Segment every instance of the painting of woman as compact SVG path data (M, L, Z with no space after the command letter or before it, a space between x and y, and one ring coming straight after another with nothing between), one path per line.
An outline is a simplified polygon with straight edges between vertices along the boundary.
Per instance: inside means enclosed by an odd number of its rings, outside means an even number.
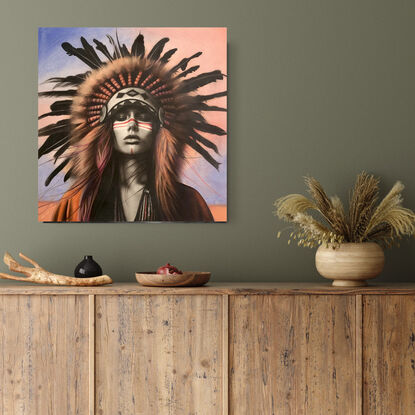
M206 201L195 188L182 182L180 177L185 151L189 147L217 170L220 165L210 153L219 151L210 137L226 135L222 128L207 121L203 112L212 111L226 111L221 106L209 105L209 101L226 95L226 91L205 95L198 94L198 89L206 85L224 80L225 75L219 70L197 74L199 66L190 64L202 54L198 52L175 63L170 62L177 49L164 50L169 39L165 37L158 40L148 52L141 32L129 47L108 35L110 47L93 38L94 46L82 36L80 40L81 48L64 41L61 46L68 55L76 57L90 67L85 73L49 78L49 82L54 84L54 88L40 93L41 98L58 98L50 106L49 112L41 115L40 119L58 116L59 120L39 128L39 136L46 137L39 149L39 158L52 154L57 165L45 180L46 186L58 175L64 175L63 181L72 183L50 212L50 221L65 222L125 222L158 221L211 222L215 220Z

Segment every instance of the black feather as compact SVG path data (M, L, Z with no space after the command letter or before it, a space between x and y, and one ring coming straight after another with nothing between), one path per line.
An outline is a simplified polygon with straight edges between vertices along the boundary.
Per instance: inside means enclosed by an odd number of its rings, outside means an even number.
M196 71L200 68L200 65L196 65L188 69L175 77L175 79L178 79L186 77L189 74Z
M50 107L51 111L41 115L41 116L37 118L40 120L44 118L49 117L63 115L69 115L71 111L72 100L68 99L65 100L61 101L55 101Z
M95 64L99 67L100 67L104 64L103 63L100 59L95 50L84 37L81 37L81 42L84 49L85 55L89 57L91 61L95 62Z
M114 58L117 59L121 58L122 56L118 46L115 42L113 38L109 35L107 35L107 37L109 40L114 49Z
M131 56L129 51L128 50L128 49L125 44L123 44L120 50L121 50L121 52L124 57L128 57Z
M157 42L149 53L147 57L150 60L154 61L158 60L163 50L165 45L169 40L169 38L163 38Z
M193 123L206 123L206 120L201 113L197 112L192 112L191 115L191 119Z
M207 150L200 146L201 145L189 137L186 141L187 144L196 151L207 161L214 167L217 169L219 168L220 163L219 163L211 156Z
M47 154L64 145L68 143L69 142L69 138L68 134L64 133L57 133L55 134L51 134L40 148L39 147L38 154L38 158L40 159L43 155Z
M54 162L56 163L59 158L69 147L71 143L68 141L57 150L54 155Z
M142 34L139 34L133 43L131 50L131 54L132 56L143 57L145 53L144 38Z
M212 134L221 136L226 135L226 131L219 127L205 122L204 122L193 123L192 127L197 130L200 131Z
M196 90L201 87L210 83L215 82L218 80L222 80L224 75L218 70L204 73L189 79L183 81L180 86L179 89L180 92L191 92Z
M73 168L71 167L65 175L64 178L64 182L65 182L72 176Z
M118 35L118 31L116 29L116 38L118 49L119 50L122 57L129 57L130 55L130 54L125 44L121 45L119 39Z
M197 53L188 58L185 58L181 60L178 64L172 67L168 74L171 75L178 71L180 69L184 71L187 67L188 63L193 59L200 56L203 53L201 52L197 52Z
M77 48L73 47L70 43L66 42L64 42L61 46L69 56L75 56L93 69L98 69L100 66L95 60L91 58L87 52L82 48Z
M219 153L218 150L217 146L211 141L197 133L196 131L192 131L191 136L193 139L203 144L204 146L214 150L217 154Z
M69 163L70 159L68 158L69 159L65 159L58 167L54 169L50 175L48 177L45 182L45 186L48 186L55 176Z
M53 90L51 91L38 92L39 97L73 97L77 94L77 90Z
M215 106L210 106L202 102L194 102L196 103L189 104L185 106L182 110L186 111L190 110L197 111L211 111L226 112L227 110L226 108Z
M102 53L110 62L111 60L112 62L113 58L109 52L105 44L96 39L92 39L96 46L96 49Z
M51 103L50 109L51 111L42 115L38 117L39 120L45 118L49 116L54 116L69 115L70 113L70 109L72 102L72 100L63 100L61 101L55 101L52 105Z
M199 112L192 112L190 113L185 111L181 111L181 107L177 107L177 111L175 114L175 123L180 124L183 128L187 130L190 126L190 131L191 131L193 127L198 125L201 123L205 123L207 122L204 116Z
M71 106L73 101L71 100L63 100L59 101L56 101L50 105L50 109L53 111L64 110L69 110Z
M59 110L53 111L43 114L37 118L40 120L50 116L57 116L68 115L70 114L70 110L69 109L67 110Z
M198 95L194 97L194 99L200 102L209 100L220 97L227 96L228 92L226 91L208 95Z
M70 120L68 119L63 119L65 120L60 120L56 123L54 124L50 124L40 129L39 128L38 136L47 136L53 134L64 133L68 134L70 129Z
M166 64L172 56L177 50L177 48L175 48L168 51L161 57L160 61L162 64Z
M200 111L211 111L222 112L226 112L227 110L227 108L216 106L210 106L206 104L200 104L200 105L197 109Z
M56 77L48 79L47 82L54 83L55 83L54 89L56 87L78 86L85 80L87 76L90 72L88 70L88 72L71 76L63 77Z

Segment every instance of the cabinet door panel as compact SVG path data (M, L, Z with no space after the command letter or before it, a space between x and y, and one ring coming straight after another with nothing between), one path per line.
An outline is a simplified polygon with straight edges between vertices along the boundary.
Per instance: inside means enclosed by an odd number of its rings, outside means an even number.
M89 384L88 369L88 296L2 295L0 299L0 374L0 414L5 415L31 415L38 414L47 415L66 414L71 415L88 413L88 388Z
M96 304L96 414L141 414L210 415L221 414L222 392L222 296L207 295L199 296L162 295L158 296L97 296Z
M236 415L279 414L339 414L346 415L355 413L355 312L355 298L351 296L280 295L276 296L252 296L230 296L229 325L230 347L230 414Z
M371 295L363 297L363 369L364 381L363 404L364 408L363 413L369 415L380 415L415 414L415 296L399 295Z

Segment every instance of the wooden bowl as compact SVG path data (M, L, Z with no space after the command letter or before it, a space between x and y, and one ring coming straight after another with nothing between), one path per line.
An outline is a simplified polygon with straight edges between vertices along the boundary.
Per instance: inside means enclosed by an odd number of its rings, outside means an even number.
M209 272L194 272L191 271L187 272L183 272L183 274L167 274L157 274L153 272L148 272L136 273L136 278L138 282L142 285L147 286L168 287L189 286L201 286L205 284L209 281L211 273Z
M332 286L362 286L367 285L366 280L374 278L380 274L384 265L384 254L382 249L378 244L371 242L365 242L363 243L343 243L335 249L330 246L323 245L318 248L315 259L317 271L325 278L333 280Z

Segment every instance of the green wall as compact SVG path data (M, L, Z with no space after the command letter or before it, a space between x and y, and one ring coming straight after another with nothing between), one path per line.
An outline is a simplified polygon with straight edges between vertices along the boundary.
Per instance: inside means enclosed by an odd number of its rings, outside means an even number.
M413 162L415 151L415 1L345 1L321 0L307 1L187 0L163 1L53 0L19 1L3 0L0 7L1 59L0 117L1 122L0 159L0 251L23 252L54 272L70 274L84 254L92 254L108 274L118 281L132 280L134 271L152 269L168 261L184 269L211 270L216 281L322 281L314 269L314 251L287 246L286 239L276 239L276 232L285 226L272 215L272 203L276 197L293 192L304 192L302 176L310 174L319 179L329 192L345 196L357 173L364 169L382 177L384 192L399 178L406 184L405 204L415 210L415 186ZM228 196L229 222L225 224L45 224L37 223L37 30L41 26L228 26L229 97ZM387 262L381 281L414 280L415 270L414 239L385 253Z

